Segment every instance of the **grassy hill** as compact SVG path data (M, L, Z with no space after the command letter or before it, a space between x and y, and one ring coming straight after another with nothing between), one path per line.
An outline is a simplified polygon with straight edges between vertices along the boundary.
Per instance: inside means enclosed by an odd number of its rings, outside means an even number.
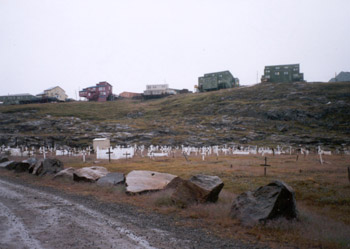
M15 136L18 143L34 144L39 143L53 143L74 145L78 146L90 143L92 138L102 135L110 135L113 143L163 144L176 145L185 144L198 145L230 144L234 143L266 145L287 144L297 145L302 144L311 146L320 144L328 146L350 145L350 82L346 83L297 83L287 84L265 83L249 87L243 87L212 92L171 96L163 99L143 101L139 100L121 100L105 103L83 102L6 106L0 106L0 143L15 143Z

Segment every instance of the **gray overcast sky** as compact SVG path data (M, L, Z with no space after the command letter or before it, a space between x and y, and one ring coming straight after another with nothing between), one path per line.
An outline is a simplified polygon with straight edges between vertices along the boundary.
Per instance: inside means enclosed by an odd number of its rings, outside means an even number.
M52 86L60 85L70 97L75 98L75 92L82 88L94 85L100 81L107 81L114 86L114 93L125 91L143 92L146 84L160 84L166 82L173 88L187 88L191 90L197 82L197 78L205 73L228 70L245 85L256 84L257 72L261 75L265 65L300 63L306 81L327 81L337 72L350 70L350 0L165 0L93 0L0 0L0 95L23 93L36 94Z

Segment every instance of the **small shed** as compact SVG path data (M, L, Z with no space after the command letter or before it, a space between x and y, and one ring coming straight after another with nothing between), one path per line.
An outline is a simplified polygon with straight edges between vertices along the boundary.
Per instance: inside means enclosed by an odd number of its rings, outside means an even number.
M107 138L97 138L93 139L93 148L96 154L97 147L99 147L99 149L108 149L110 146L110 140Z

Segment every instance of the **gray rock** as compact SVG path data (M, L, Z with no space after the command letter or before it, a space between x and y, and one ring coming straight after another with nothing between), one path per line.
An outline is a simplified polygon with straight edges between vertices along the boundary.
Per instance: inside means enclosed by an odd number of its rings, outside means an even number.
M0 163L2 163L10 160L6 157L2 157L1 155L0 159Z
M0 164L0 168L8 169L9 170L13 170L18 173L23 172L27 172L30 165L28 163L22 162L11 161L7 161Z
M0 163L0 168L7 169L11 169L12 167L15 163L15 161L7 161Z
M184 180L179 178L175 178L172 182L169 183L169 187L175 189L171 196L172 201L178 206L183 208L195 203L216 202L218 199L219 194L224 185L224 184L220 178L216 176L201 175L197 175L190 178L190 180Z
M251 225L261 221L264 221L281 217L292 219L297 217L298 212L296 206L295 193L291 187L281 181L275 181L267 185L260 187L254 191L248 191L238 196L233 202L230 214L232 218L236 218L246 225Z
M73 180L73 174L75 173L75 169L71 167L70 167L66 169L64 169L60 171L56 174L54 175L53 179L66 179L74 181Z
M78 169L73 173L73 180L76 181L91 182L95 182L100 178L107 175L109 173L107 169L103 167L99 166L93 166L89 167L86 167Z
M188 180L191 182L195 184L201 188L204 189L202 198L201 202L216 202L218 199L219 194L224 185L223 181L217 176L212 176L200 174L198 175L193 176Z
M102 177L98 179L96 183L101 186L115 186L119 184L125 183L125 176L123 173L113 172L114 173L109 173L105 176Z
M38 160L35 165L33 169L32 174L42 176L48 174L55 174L62 170L63 170L63 164L60 160L56 159L49 159L47 158L43 160Z

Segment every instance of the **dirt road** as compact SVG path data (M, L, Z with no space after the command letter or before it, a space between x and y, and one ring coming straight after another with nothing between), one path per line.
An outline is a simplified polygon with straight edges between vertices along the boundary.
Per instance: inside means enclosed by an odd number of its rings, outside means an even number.
M11 179L0 176L0 248L39 248L158 248L258 248L253 245L247 245L231 240L227 241L208 234L201 230L185 227L176 226L173 218L156 214L144 214L127 205L103 203L91 197L71 195L46 187L40 187L21 182L19 179Z

